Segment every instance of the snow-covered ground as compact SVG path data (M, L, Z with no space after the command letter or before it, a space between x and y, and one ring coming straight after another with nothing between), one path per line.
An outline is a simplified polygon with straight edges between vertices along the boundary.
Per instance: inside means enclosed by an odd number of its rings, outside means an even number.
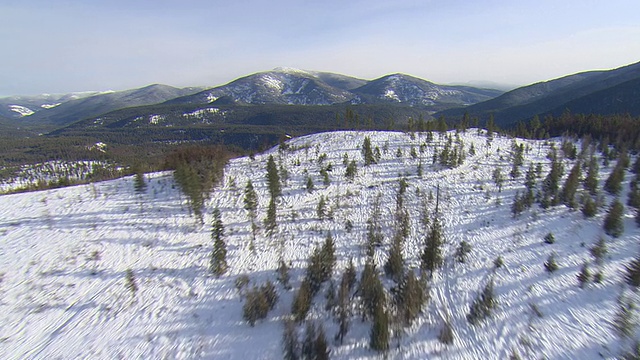
M90 358L95 359L274 359L281 358L282 320L290 313L293 291L299 286L310 252L331 231L336 242L337 265L332 278L337 279L351 257L360 273L363 267L366 226L375 198L381 193L385 243L375 254L379 269L385 262L390 241L399 179L405 176L409 185L405 202L411 218L411 231L403 252L407 268L417 268L426 233L419 220L423 203L440 185L440 207L446 240L444 268L435 274L430 284L430 298L420 317L392 340L388 358L506 359L516 351L521 358L578 359L614 358L628 343L619 340L611 327L622 285L622 267L637 254L640 235L630 210L625 210L625 233L618 239L607 238L608 253L603 266L604 282L579 289L576 277L584 260L592 260L588 250L602 233L603 209L593 219L584 219L581 212L558 206L543 211L537 205L513 220L510 209L515 192L523 189L524 177L509 180L511 139L498 137L488 145L486 137L471 129L461 136L466 150L473 143L477 154L468 157L462 166L450 170L431 163L435 143L443 144L437 133L431 143L425 136L391 132L339 132L318 134L289 140L290 151L274 149L262 155L231 160L226 170L224 183L213 193L206 207L204 227L195 222L170 173L147 174L148 186L145 194L135 194L133 177L62 189L0 196L0 359ZM260 231L253 252L249 249L251 234L247 213L243 208L243 189L250 178L259 194L258 219L264 219L268 202L265 165L270 154L288 170L289 176L278 205L278 229L272 237ZM279 256L292 263L292 291L286 291L278 284L279 301L266 319L251 327L241 318L243 301L234 284L239 275L248 275L253 285L275 280ZM370 325L355 314L343 345L332 342L338 326L324 309L324 287L317 295L308 318L323 323L334 359L381 357L368 346ZM217 279L207 272L211 250L211 212L216 206L222 211L230 269ZM487 281L493 277L498 305L491 318L474 327L465 320L471 303ZM548 143L517 140L527 146L522 174L531 163L543 163L543 178L549 170ZM381 152L380 163L364 167L360 147L366 135ZM456 337L452 345L441 344L437 338L445 318L450 319ZM343 154L358 161L358 174L352 183L344 178ZM455 248L462 239L473 247L465 264L452 261ZM327 197L334 219L318 220L315 209L321 196ZM507 179L501 193L492 182L492 172L498 165ZM549 275L542 263L555 251L560 269ZM138 290L134 294L126 288L125 274L131 268ZM333 164L328 187L323 185L320 167ZM305 189L307 174L312 177L316 189L310 194ZM551 231L555 236L555 244L545 244L542 238ZM505 266L494 270L493 261L501 255ZM612 168L601 167L601 184ZM425 175L416 176L420 157ZM348 219L354 224L351 233L344 227ZM573 162L565 160L565 178ZM432 214L435 200L426 204ZM413 146L418 158L409 155ZM387 290L393 281L384 279Z

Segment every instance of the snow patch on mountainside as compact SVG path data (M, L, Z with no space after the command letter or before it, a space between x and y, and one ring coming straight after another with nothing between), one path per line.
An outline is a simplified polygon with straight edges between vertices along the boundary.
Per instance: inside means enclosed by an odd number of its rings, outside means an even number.
M45 109L49 109L54 108L62 104L60 103L56 103L52 104L44 104L40 105L41 107Z
M21 117L23 117L31 115L35 113L34 111L24 106L18 105L9 105L9 109L19 114L20 114Z

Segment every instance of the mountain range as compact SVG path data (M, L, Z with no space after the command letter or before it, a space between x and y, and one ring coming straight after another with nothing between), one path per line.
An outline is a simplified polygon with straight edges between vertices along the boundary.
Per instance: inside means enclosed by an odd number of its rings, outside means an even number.
M315 122L328 123L349 105L359 110L374 123L405 122L411 117L420 116L426 119L443 116L448 120L458 121L466 114L485 122L492 114L498 126L509 127L536 116L559 115L567 110L576 113L595 113L603 115L621 113L640 116L640 106L637 101L640 81L640 62L611 70L588 71L525 86L506 92L499 90L456 85L441 85L405 74L389 74L371 81L334 73L282 68L247 75L223 85L209 88L199 87L178 88L156 84L137 89L118 91L74 93L61 95L19 96L0 98L0 126L5 134L18 129L29 129L33 132L47 132L72 126L76 130L89 126L129 127L135 121L135 127L152 126L189 126L197 124L225 123L231 120L237 124L265 124L286 126L288 121L306 117ZM394 105L385 111L385 116L377 116L382 106ZM163 123L156 120L174 118Z

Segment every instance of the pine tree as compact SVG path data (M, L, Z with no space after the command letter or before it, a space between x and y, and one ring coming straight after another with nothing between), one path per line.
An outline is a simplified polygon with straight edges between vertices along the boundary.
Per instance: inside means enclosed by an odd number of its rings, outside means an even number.
M467 242L463 240L464 241L461 241L456 249L455 255L454 255L456 259L459 263L465 263L466 261L467 256L471 251L471 245Z
M290 281L289 268L285 262L284 260L280 260L279 265L277 271L277 279L283 286L286 290L290 290L291 288Z
M635 324L635 306L632 299L627 298L624 294L621 294L618 299L618 308L613 322L614 328L619 336L622 338L631 338L634 332Z
M503 176L500 168L496 167L493 172L492 174L492 178L495 184L498 188L498 191L501 192L502 190L503 185L504 181L504 176Z
M580 288L584 288L585 284L587 284L591 279L591 273L588 266L588 263L585 261L583 264L579 273L577 276L577 278L579 282L579 286Z
M476 297L471 305L470 310L467 316L467 320L473 325L477 325L481 321L485 319L491 315L492 311L496 306L496 302L494 292L494 282L492 278L485 286L480 294Z
M265 300L260 294L258 290L254 286L254 289L250 290L246 295L246 299L243 308L243 319L247 321L251 327L255 326L256 321L261 318L261 314L267 312L267 305Z
M214 242L210 262L210 271L218 277L222 275L227 271L228 267L226 260L226 256L227 252L226 245L223 239L224 233L224 227L221 218L220 210L217 208L213 210L213 217L214 217L212 229L212 238Z
M587 173L583 183L586 190L588 190L591 195L597 195L598 183L599 167L598 162L595 156L591 156L587 170Z
M292 314L297 322L302 322L306 318L307 314L310 309L313 295L311 289L308 279L303 279L299 289L294 295L292 305Z
M556 263L555 257L555 253L551 253L548 258L546 262L545 261L544 266L547 272L551 273L557 270L558 268L557 261Z
M536 172L532 163L529 167L525 176L525 185L526 191L524 197L524 203L528 209L530 208L534 201L534 193L536 186Z
M137 171L135 174L134 183L134 188L135 192L139 194L143 194L146 192L147 188L147 184L145 179L145 175L141 171Z
M311 321L306 321L305 336L302 346L302 359L307 360L315 360L315 342L317 337L315 324Z
M288 319L284 321L284 327L282 344L283 348L283 355L285 360L298 360L299 358L300 347L296 333L295 323Z
M618 195L622 188L622 182L624 179L624 167L619 162L614 168L605 182L604 187L605 191L606 191L612 195Z
M590 195L585 195L582 208L581 210L585 218L590 218L595 216L597 212L597 205Z
M405 325L410 325L412 321L417 318L428 299L427 289L425 284L423 284L421 280L417 278L414 271L410 269L399 284L396 290L395 288L395 299L396 307L399 312L400 318Z
M443 231L438 216L435 216L426 240L426 244L421 257L421 267L422 269L431 273L442 266L443 261L442 250L441 248L444 243Z
M133 272L131 269L127 269L125 273L125 285L127 289L131 292L134 297L138 289Z
M248 211L250 219L253 219L257 210L258 199L251 180L248 180L245 188L244 195L244 209Z
M563 203L568 207L573 209L577 208L578 205L575 199L575 195L577 191L580 182L581 168L581 164L579 160L571 170L566 180L561 192L561 198Z
M377 304L384 301L385 298L384 289L378 276L376 266L371 261L367 261L363 270L359 284L358 292L362 301L363 319L373 316Z
M625 271L624 278L626 283L634 288L638 288L640 285L640 253L627 265L625 267Z
M347 180L351 182L354 180L357 173L357 165L354 159L347 166L345 172L345 176Z
M615 238L619 237L624 231L624 227L622 218L624 210L624 206L617 200L614 200L610 207L606 217L605 216L603 227L606 234L611 236Z
M269 206L268 206L266 218L264 220L264 224L265 228L269 234L272 234L275 229L276 229L277 225L276 220L277 216L276 205L276 201L274 197L270 198Z
M326 202L325 197L321 195L316 209L316 212L319 220L324 220L326 215Z
M314 355L313 359L318 360L328 360L330 351L328 348L325 332L321 323L317 329L317 333L316 338L314 342Z
M314 184L313 179L309 176L307 176L305 188L308 193L312 193L314 190Z
M546 208L552 205L556 205L559 201L558 190L559 192L559 183L564 171L564 167L561 160L559 160L555 149L550 153L551 163L551 169L547 176L544 180L542 186L542 190L541 207Z
M362 147L362 154L364 159L364 163L366 167L372 164L376 163L375 157L372 150L371 141L370 139L367 135L364 139Z
M393 241L389 254L387 261L384 266L384 270L387 276L398 282L402 279L404 271L404 260L402 254L402 239L397 233Z
M275 198L281 195L281 186L279 173L277 165L272 155L270 155L268 159L267 165L266 170L267 168L267 182L271 197Z
M354 286L356 285L357 277L357 276L354 264L352 258L349 258L349 263L345 271L344 277L346 282L347 282L348 288L349 291L353 290Z
M595 262L597 265L602 266L605 257L608 251L607 248L605 239L603 236L599 236L598 241L589 249L590 253L593 257Z
M389 340L390 336L389 331L389 314L385 311L383 302L377 303L374 311L373 320L372 326L370 334L370 347L375 350L380 351L384 351L388 350L389 346Z
M336 335L335 339L340 341L341 346L343 343L344 337L347 333L349 328L350 308L350 288L349 284L351 280L350 279L350 275L348 269L343 274L338 293L337 306L337 312L338 332Z

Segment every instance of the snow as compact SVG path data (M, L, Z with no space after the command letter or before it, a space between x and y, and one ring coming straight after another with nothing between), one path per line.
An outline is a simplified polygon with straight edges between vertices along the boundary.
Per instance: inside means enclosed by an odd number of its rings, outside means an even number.
M283 90L284 86L283 82L279 79L275 77L268 74L265 74L261 76L261 80L266 86L279 92Z
M42 104L41 107L45 109L50 109L58 106L62 104L60 103L56 103L52 104Z
M384 97L400 102L400 100L394 90L390 89L385 89L385 92Z
M9 105L9 109L19 114L23 117L31 115L35 113L34 111L24 106L18 105Z
M446 169L430 163L436 142L441 150L443 141L436 133L431 143L424 136L393 132L338 132L317 134L288 140L289 150L273 149L252 159L244 157L232 160L226 170L224 182L207 201L204 227L194 221L169 172L147 174L148 188L145 194L135 194L132 177L64 189L0 196L0 333L0 359L60 358L281 359L282 319L289 314L293 293L278 286L280 300L267 319L251 327L241 319L243 301L233 285L238 275L247 274L255 285L275 280L279 254L292 265L292 286L299 287L310 252L331 231L335 239L338 264L333 276L336 280L352 256L359 273L364 265L363 248L366 224L374 197L381 193L385 243L374 256L380 268L386 259L399 177L405 176L409 185L405 201L411 217L411 229L403 254L408 267L417 268L424 237L419 208L427 195L441 186L440 208L445 230L445 266L431 280L431 298L420 317L396 339L392 339L388 358L505 359L515 350L522 358L577 359L615 358L625 344L614 335L611 325L621 287L621 268L636 254L640 233L627 208L624 235L616 239L607 238L608 254L603 266L604 281L579 290L576 276L583 261L591 258L588 250L602 232L603 209L595 218L584 220L581 213L561 206L543 210L535 206L514 220L509 209L515 192L523 189L524 179L507 180L499 193L490 177L497 165L507 174L510 168L508 154L512 139L497 137L489 144L483 135L471 130L461 136L467 149L473 143L477 152L458 168ZM258 220L265 217L268 199L264 165L271 154L290 171L278 208L279 227L272 238L260 232L255 242L256 251L249 250L250 228L241 193L250 178L259 196ZM337 326L324 310L324 289L316 296L309 318L324 324L333 359L373 359L381 356L368 348L370 323L354 316L343 346L332 342ZM211 245L211 213L214 207L221 208L230 269L221 279L207 273ZM491 318L475 327L465 320L471 301L489 279L493 277L498 305ZM549 143L517 140L531 149L525 152L524 173L529 164L542 163L547 174ZM383 155L379 163L364 167L360 147L366 135ZM456 336L453 345L442 345L436 338L445 318L451 321ZM319 221L314 210L321 196L327 196L335 219ZM452 256L461 239L471 243L472 251L464 265L453 261ZM344 180L343 154L358 161L358 174L352 183ZM422 158L424 177L415 175L419 160L408 155L412 146L417 150L422 143L427 143ZM546 273L542 264L553 250L561 268L553 274ZM138 289L134 296L125 286L125 270L133 271ZM330 185L323 185L318 169L331 162ZM316 190L310 194L303 190L307 174L313 177ZM547 232L555 233L556 242L550 246L541 240ZM499 254L504 260L504 267L493 270L493 261ZM601 167L601 183L612 168ZM347 218L355 225L349 234L344 225ZM573 161L565 160L565 177ZM327 155L322 165L317 160L322 153ZM384 278L387 290L393 282ZM543 315L535 316L533 306ZM434 201L427 205L433 213ZM396 158L398 148L404 156Z
M149 118L149 123L155 125L159 124L159 123L165 119L165 116L163 115L150 115Z

